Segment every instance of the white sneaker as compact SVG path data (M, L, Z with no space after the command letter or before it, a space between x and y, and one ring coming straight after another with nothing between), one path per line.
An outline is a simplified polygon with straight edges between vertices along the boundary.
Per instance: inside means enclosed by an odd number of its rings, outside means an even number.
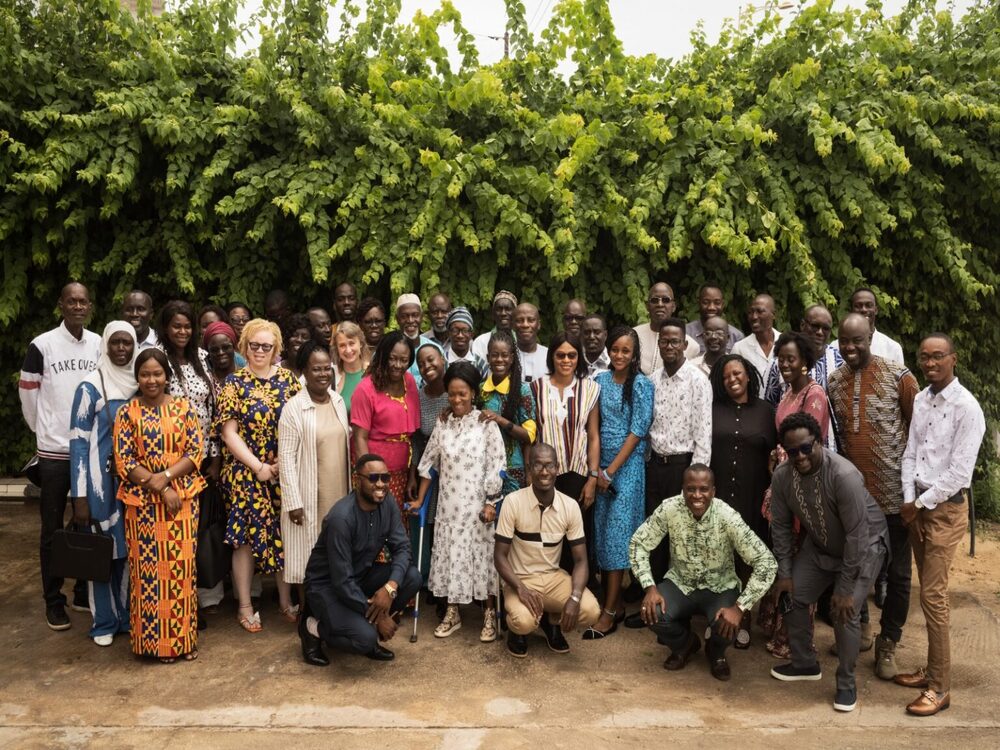
M461 620L457 605L448 605L444 617L434 631L434 637L444 638L449 636L461 628Z
M94 636L93 640L96 645L102 647L108 647L112 645L114 638L113 634L105 634L103 635Z
M486 643L495 641L497 638L497 613L495 609L491 608L486 608L484 615L484 622L480 636L480 641Z

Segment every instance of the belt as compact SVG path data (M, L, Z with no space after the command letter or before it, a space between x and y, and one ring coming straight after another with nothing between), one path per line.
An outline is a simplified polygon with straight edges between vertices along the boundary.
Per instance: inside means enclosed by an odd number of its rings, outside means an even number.
M949 502L959 504L966 502L969 498L970 488L963 488L942 502ZM919 492L921 493L927 490L927 487L922 487L918 482L916 486Z
M693 453L689 453L662 455L655 452L651 452L649 461L657 463L671 465L676 465L680 464L689 465L693 457Z

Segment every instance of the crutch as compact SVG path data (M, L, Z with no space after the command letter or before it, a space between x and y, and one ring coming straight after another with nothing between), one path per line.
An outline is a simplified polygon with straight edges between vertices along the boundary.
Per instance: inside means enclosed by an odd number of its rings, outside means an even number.
M969 556L975 558L976 534L976 521L973 491L970 485L967 496L968 504L969 521L970 531L970 545Z
M418 515L419 521L418 549L417 554L417 568L422 578L422 559L424 534L428 510L433 494L436 489L438 476L437 470L432 468L430 473L432 477ZM419 588L415 598L413 613L413 630L410 639L411 644L417 642L418 638L417 632L420 601L420 591Z
M497 624L498 636L497 640L500 640L499 633L502 630L506 630L503 591L502 586L504 585L499 572L495 568L497 596ZM500 511L503 501L503 483L507 481L508 475L505 470L500 470L501 484L501 498L497 503L495 507L496 511L494 522L494 530L498 524Z

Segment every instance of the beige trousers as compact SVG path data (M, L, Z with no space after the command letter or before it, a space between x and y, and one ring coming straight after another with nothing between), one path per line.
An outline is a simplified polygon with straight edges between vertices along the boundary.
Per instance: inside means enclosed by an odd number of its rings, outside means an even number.
M572 582L570 574L562 570L525 576L520 579L526 587L542 595L544 612L558 616L549 620L556 622L572 592ZM517 635L526 635L532 632L538 627L539 623L518 597L516 591L504 585L504 603L508 628ZM600 606L591 592L585 588L582 592L577 625L585 629L594 624L600 616Z

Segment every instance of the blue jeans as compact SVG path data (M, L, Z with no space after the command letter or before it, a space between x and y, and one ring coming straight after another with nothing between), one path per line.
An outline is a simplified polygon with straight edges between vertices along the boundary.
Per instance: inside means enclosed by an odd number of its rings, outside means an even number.
M670 579L665 579L656 587L666 603L666 610L659 614L657 621L651 628L657 635L660 641L666 645L674 652L684 648L689 641L691 632L690 623L691 617L696 614L703 614L708 620L711 626L712 635L706 647L707 653L712 660L724 656L726 649L732 644L732 639L723 637L717 630L716 615L719 609L731 606L737 601L739 590L735 588L718 593L705 589L696 589L685 595Z

